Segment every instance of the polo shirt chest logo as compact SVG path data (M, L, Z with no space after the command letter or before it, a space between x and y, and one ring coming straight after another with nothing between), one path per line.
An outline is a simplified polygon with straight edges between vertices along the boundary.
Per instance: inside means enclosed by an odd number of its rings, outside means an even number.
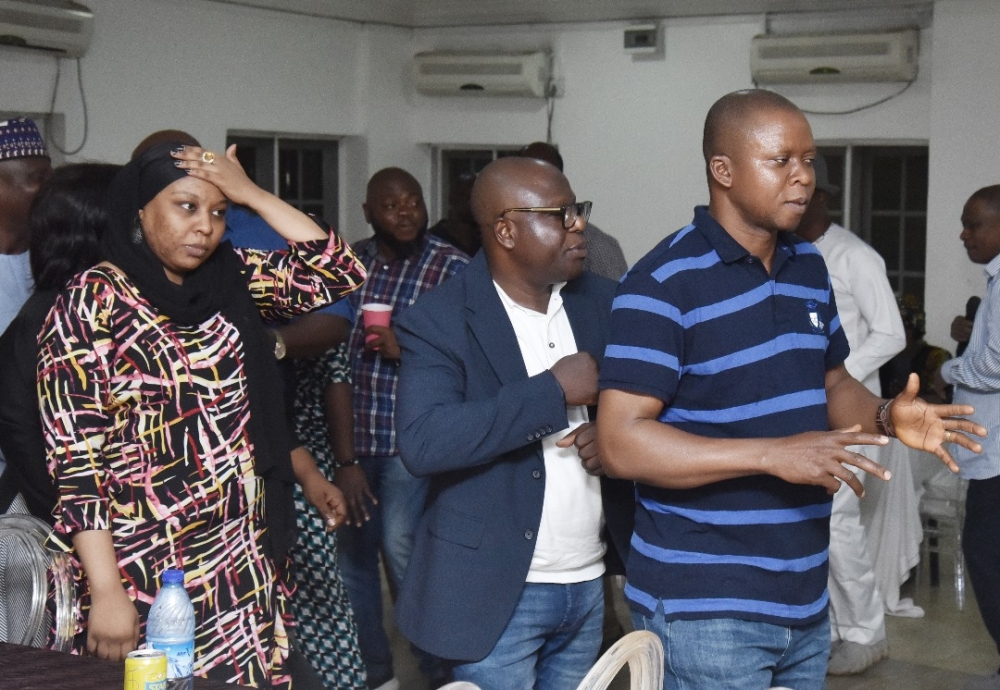
M825 333L825 325L818 310L818 303L814 300L808 300L806 303L806 308L808 312L810 327L813 333L817 334L821 334Z

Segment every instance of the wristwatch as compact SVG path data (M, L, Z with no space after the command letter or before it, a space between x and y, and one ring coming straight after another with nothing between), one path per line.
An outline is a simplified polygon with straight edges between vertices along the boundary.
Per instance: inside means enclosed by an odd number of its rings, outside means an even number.
M278 330L272 330L271 332L275 339L274 353L276 360L281 360L286 356L287 352L286 344Z
M883 402L878 408L876 414L876 425L880 433L888 437L892 438L896 437L895 430L892 422L890 408L894 399L890 399Z

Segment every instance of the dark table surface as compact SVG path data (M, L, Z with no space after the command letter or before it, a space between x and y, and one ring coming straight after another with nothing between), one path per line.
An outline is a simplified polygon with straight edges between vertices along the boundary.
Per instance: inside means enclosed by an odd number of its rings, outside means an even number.
M0 642L0 690L122 690L124 686L124 662L120 663ZM194 690L236 690L242 686L195 678Z

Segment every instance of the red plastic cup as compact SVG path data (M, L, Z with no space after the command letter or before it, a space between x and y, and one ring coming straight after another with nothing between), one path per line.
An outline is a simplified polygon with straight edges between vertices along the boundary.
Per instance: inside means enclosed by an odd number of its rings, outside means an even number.
M376 326L389 327L393 308L392 305L376 303L368 303L361 306L363 319L363 323L366 329L371 326ZM366 343L371 341L379 337L375 334L367 334L365 338Z

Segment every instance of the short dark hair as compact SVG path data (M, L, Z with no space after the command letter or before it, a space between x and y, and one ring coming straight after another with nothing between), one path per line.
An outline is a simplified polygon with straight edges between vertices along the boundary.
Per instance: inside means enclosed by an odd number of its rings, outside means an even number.
M523 147L518 153L519 156L533 158L549 163L562 172L564 168L563 158L556 147L545 142L536 141Z
M788 99L774 92L762 89L748 89L730 93L717 100L711 107L706 117L703 134L703 154L707 165L712 157L720 153L720 142L727 133L732 134L733 130L741 126L751 115L762 110L783 110L801 113L798 107Z
M989 206L995 213L1000 214L1000 185L992 185L979 189L970 196L970 200L975 199L981 200Z
M121 166L101 163L68 164L57 169L36 196L32 204L29 221L30 231L30 265L36 288L42 290L61 290L74 275L101 262L100 241L107 223L106 202L105 198L112 179Z

